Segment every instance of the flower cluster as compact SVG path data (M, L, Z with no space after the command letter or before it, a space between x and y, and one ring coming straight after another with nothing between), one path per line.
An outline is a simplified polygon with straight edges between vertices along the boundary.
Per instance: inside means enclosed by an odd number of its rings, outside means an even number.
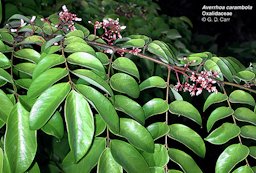
M182 91L186 92L187 91L189 92L191 96L197 96L201 94L204 89L208 91L209 92L217 92L217 88L213 85L217 82L213 79L218 77L218 73L217 72L205 71L201 71L201 73L196 73L192 72L191 76L190 76L186 79L190 80L188 81L183 84L182 85L179 81L176 86L175 84L175 89L178 91Z
M77 17L76 14L70 13L67 8L66 5L63 5L62 8L63 12L62 10L58 15L59 15L60 23L55 26L56 27L62 26L66 26L68 27L67 30L74 31L76 29L74 25L74 21L82 21L82 19Z
M96 30L102 28L104 31L103 35L99 38L101 38L106 41L109 45L113 45L113 42L117 39L122 37L120 32L126 28L126 26L121 26L119 22L119 19L113 20L115 19L108 18L107 19L103 19L103 21L101 22L97 21L93 24L94 26L94 33L96 36ZM92 23L90 20L89 23Z

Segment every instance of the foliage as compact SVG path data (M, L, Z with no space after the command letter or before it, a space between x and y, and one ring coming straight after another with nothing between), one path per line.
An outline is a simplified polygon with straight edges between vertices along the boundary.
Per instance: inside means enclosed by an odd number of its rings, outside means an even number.
M256 115L254 93L255 95L255 69L253 65L247 68L234 58L228 57L219 57L209 52L191 53L184 57L177 56L181 53L170 44L139 34L121 37L125 27L119 24L118 20L107 18L93 21L93 30L92 35L86 27L77 23L80 19L70 12L64 5L61 13L51 15L47 18L29 17L17 14L12 16L8 21L6 26L0 30L0 87L0 119L2 135L0 155L1 167L0 172L11 173L30 172L82 172L124 172L178 172L182 171L187 173L208 172L212 170L204 170L198 160L206 158L208 146L220 144L223 149L216 160L209 160L216 163L215 173L231 172L255 171L255 133ZM202 93L207 97L203 106L195 106L191 100L190 96L200 97ZM203 135L206 125L207 135ZM183 144L174 147L173 143Z

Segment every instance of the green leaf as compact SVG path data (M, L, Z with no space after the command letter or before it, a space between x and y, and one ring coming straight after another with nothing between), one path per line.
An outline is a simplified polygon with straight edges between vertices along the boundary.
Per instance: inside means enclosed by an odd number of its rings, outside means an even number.
M153 139L151 135L147 130L147 129L137 122L131 119L125 118L120 118L120 135L124 137L133 145L137 148L144 151L152 153L154 152L154 143Z
M221 119L225 118L232 115L234 112L234 110L233 109L229 107L222 106L217 108L210 114L210 115L207 121L207 131L209 132L212 128L215 123L216 122Z
M26 17L23 15L17 14L15 14L11 16L8 20L9 21L14 20L18 20L23 19L25 22L30 23L30 19Z
M236 74L236 78L237 77L242 80L245 81L250 81L254 79L255 78L255 74L253 72L246 70L242 71L241 71Z
M141 154L132 146L130 144L120 140L111 140L110 147L111 153L116 162L120 164L125 170L126 172L131 173L139 173L143 172L147 173L150 172L149 166Z
M168 111L169 107L167 102L164 100L160 98L153 98L153 99L149 101L143 105L143 109L145 114L145 117L146 119L150 117L158 114L162 114Z
M91 146L94 134L94 120L92 112L90 107L88 103L82 95L73 90L68 94L65 104L65 118L68 135L69 144L71 151L74 156L75 161L76 163L84 156Z
M183 100L183 96L182 98L181 93L180 95L178 91L177 91L172 87L170 87L171 90L169 91L171 91L173 96L175 100Z
M116 112L114 107L108 99L103 95L92 87L79 84L77 86L76 84L76 89L87 98L89 102L97 111L102 117L111 130L116 133L119 133L119 118Z
M252 95L242 90L236 90L232 92L229 96L229 101L232 103L238 103L247 104L253 106L255 106L255 101L253 97L251 96Z
M109 64L109 60L107 55L104 53L100 52L96 52L96 57L100 60L103 65L108 65Z
M36 161L32 166L33 167L30 167L28 171L25 173L40 173L40 169Z
M86 41L82 38L77 36L71 36L67 38L66 38L64 42L64 45L67 45L71 43L77 43L86 44L87 45Z
M13 109L13 104L12 102L6 94L0 89L0 104L1 102L0 107L0 120L4 121L2 122L6 122L6 121L8 118L10 114L12 109Z
M173 148L169 148L168 151L169 156L172 161L179 165L184 172L189 173L203 173L191 156L190 156L184 152L180 150Z
M250 166L244 165L246 166L242 166L234 170L232 173L254 173L254 172L251 168Z
M123 173L122 167L115 161L111 153L110 148L106 148L103 152L99 160L97 167L97 173Z
M153 54L158 56L159 59L165 63L166 63L170 62L168 61L168 57L164 50L157 44L153 42L151 42L148 46L147 48L149 52Z
M139 80L140 78L139 72L137 67L133 61L128 58L124 57L120 57L118 58L112 63L112 67L115 69L120 71L131 75L135 77Z
M64 51L69 53L80 52L86 52L92 55L95 55L95 53L94 49L90 46L86 44L77 42L73 42L69 44L64 48Z
M245 138L256 140L256 132L255 134L256 130L256 126L250 125L244 125L246 126L242 126L241 129L241 135L244 139Z
M61 115L57 110L55 113L50 119L50 120L40 129L44 132L49 135L51 135L57 138L57 139L61 139L63 137L64 133L64 127L63 120Z
M111 96L113 96L113 92L112 90L106 81L104 80L99 76L93 72L89 70L83 69L76 69L78 70L74 70L72 73L80 78L93 85L97 87L107 93Z
M48 69L57 65L61 64L65 62L65 58L63 56L55 54L48 54L50 55L46 55L43 59L42 58L35 68L33 72L33 79L37 78L40 75Z
M255 173L256 173L256 166L253 166L252 169L254 172Z
M150 167L150 173L165 173L165 169L162 167Z
M104 132L106 128L106 124L103 119L99 114L97 114L94 116L95 128L95 134L93 135L97 136Z
M169 126L169 131L168 136L173 139L183 144L193 151L195 153L202 158L204 158L205 157L206 149L203 139L199 136L197 132L196 132L192 129L184 125L180 124L173 124Z
M83 32L80 30L75 30L73 31L72 31L67 34L66 35L67 38L71 36L76 36L81 38L84 39L84 37L85 37Z
M105 75L105 71L104 67L100 61L94 56L88 53L84 52L77 52L72 54L67 57L67 61L71 64L79 65L83 67L84 67L100 72L100 73Z
M30 76L32 76L34 70L36 66L36 64L32 63L20 63L16 65L15 64L14 68L19 71L24 73Z
M29 119L30 123L30 128L33 129L39 129L46 124L46 123L51 117L56 110L66 97L69 92L71 88L70 84L68 83L58 83L49 88L42 93L38 98L34 104L31 110Z
M230 68L227 63L223 60L225 59L219 58L220 59L216 62L220 69L223 74L228 81L231 82L233 81L233 74Z
M247 146L240 144L233 144L229 146L221 153L221 154L218 159L216 163L215 170L216 173L227 173L231 171L234 166L243 160L248 156L249 152L249 150Z
M169 131L169 129L168 125L164 122L157 122L150 124L147 128L147 129L151 135L154 140L156 140L161 137L165 136Z
M201 126L202 126L202 121L201 116L197 109L190 103L186 101L181 100L177 100L170 103L169 108L169 110L172 114L181 115L190 119L195 122Z
M4 164L4 154L2 148L0 148L0 173L3 173L3 166L5 166L3 165ZM1 4L0 5L1 6ZM0 14L0 15L2 15ZM1 2L0 2L1 3Z
M183 38L182 37L179 32L175 29L171 29L167 31L169 32L165 33L168 35L166 37L170 39L174 39L174 40L179 38Z
M236 109L234 113L235 118L240 121L252 123L252 124L256 125L256 113L255 113L251 110L245 107L240 107Z
M216 145L220 145L224 144L230 140L234 138L240 134L240 130L239 126L236 125L231 123L225 123L210 133L205 139L207 141L211 143Z
M141 106L136 102L128 97L123 95L115 95L114 100L115 100L114 104L116 109L121 111L125 113L134 119L141 124L144 125L145 121L144 111L143 110Z
M19 87L26 89L27 91L30 86L32 82L32 79L27 78L25 79L21 79L15 80L16 85L21 86Z
M139 85L140 89L140 91L150 88L156 87L157 88L166 88L167 84L166 86L166 83L161 77L157 76L152 76L150 77L145 80Z
M0 68L9 68L11 64L10 63L9 59L1 52L0 53Z
M222 102L228 99L228 96L219 92L217 93L213 93L209 95L204 104L203 110L204 112L207 108L213 104Z
M77 23L75 23L74 26L75 26L77 30L81 30L83 33L85 38L86 37L90 34L90 31L85 27L84 26Z
M34 35L26 37L23 41L17 44L17 45L26 44L35 44L41 46L46 42L44 38L40 36L36 35Z
M106 139L104 138L100 138L96 137L93 142L91 147L88 152L77 164L75 162L74 164L74 159L72 153L70 152L66 157L63 162L63 170L68 173L81 173L82 170L85 173L90 173L97 163L102 153L106 146Z
M57 43L61 41L61 39L62 41L64 37L62 35L58 35L53 38L44 43L45 44L41 46L41 50L45 51L46 50L53 45L55 44L53 43Z
M11 168L11 172L13 173L17 173L24 172L29 168L33 161L36 153L37 148L37 144L36 131L32 130L30 130L29 125L29 112L27 112L19 102L13 107L13 108L11 113L8 119L7 124L5 137L4 144L5 151ZM15 144L15 147L12 145Z
M167 172L170 173L183 173L183 172L178 170L172 169L171 169Z
M36 51L33 49L28 48L24 48L24 49L19 50L16 52L14 54L15 57L27 60L34 63L38 63L40 59L40 54Z
M160 144L155 144L154 151L154 153L149 153L144 151L140 153L142 154L142 155L146 161L148 163L149 167L163 167L168 163L169 159L168 152L165 146Z
M117 73L112 76L111 75L110 82L110 86L115 90L121 93L123 93L133 98L138 98L140 93L139 85L138 84L134 78L129 75L128 75L124 73Z
M3 17L2 10L2 4L0 0L0 24L2 21L2 15Z
M217 63L210 59L208 59L204 64L204 69L208 71L213 71L218 73L219 77L219 78L222 82L224 79L223 80L223 75L218 65L217 64Z
M5 69L0 68L0 79L1 79L7 82L12 83L13 83L13 81L11 75L4 70Z
M68 70L63 68L53 68L44 72L39 76L35 79L33 80L28 90L28 94L27 92L28 97L33 98L35 98L42 94L43 92L58 81L62 79L63 78L68 75Z
M249 155L255 159L256 159L256 146L252 146L250 147L249 148L250 151Z
M134 47L141 48L145 46L145 41L142 39L138 38L136 39L131 39L124 43L122 47L127 48L133 48Z

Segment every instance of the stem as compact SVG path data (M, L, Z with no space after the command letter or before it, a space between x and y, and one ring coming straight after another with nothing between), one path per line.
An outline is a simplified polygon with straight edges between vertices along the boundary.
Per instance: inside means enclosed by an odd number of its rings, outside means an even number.
M113 49L113 53L112 53L110 58L109 61L108 71L107 75L107 79L109 82L111 72L111 68L114 55L115 51ZM107 139L106 146L109 147L110 141L110 133L108 128L107 127L106 136Z
M169 92L170 80L171 68L168 67L167 69L168 71L166 85L167 83L166 94L166 99L165 99L168 104L169 100ZM168 115L169 111L167 111L165 115L165 122L168 126L168 121L169 117ZM165 135L165 146L168 150L168 137L169 136ZM168 172L168 165L166 165L165 168L165 172Z
M187 68L177 66L172 64L168 64L161 61L145 55L140 53L137 53L136 55L141 58L147 59L156 63L160 65L162 65L175 71L176 72L182 73L184 76L185 72L187 72L191 73L195 71L190 70ZM87 43L92 45L107 49L112 49L114 52L119 51L121 51L130 54L129 50L123 49L115 46L111 46L109 45L96 42L91 41L87 41ZM251 89L238 84L233 83L224 81L222 81L215 79L219 84L223 84L236 87L245 90L249 91L256 94L256 90Z
M237 125L236 119L235 118L233 114L232 113L232 118L235 125ZM227 95L227 93L223 84L222 86L221 84L224 94ZM238 136L239 143L242 144L243 144L242 141L240 134ZM231 109L232 108L231 105L231 104L227 98L227 101L228 105ZM245 160L245 161L248 166L249 166L249 163L246 157Z
M65 67L68 71L68 79L72 89L74 89L74 82L73 84L72 79L70 75L70 69L69 69L67 61L65 57L64 50L63 41L61 41L61 45L60 43L61 47L62 56L65 58Z

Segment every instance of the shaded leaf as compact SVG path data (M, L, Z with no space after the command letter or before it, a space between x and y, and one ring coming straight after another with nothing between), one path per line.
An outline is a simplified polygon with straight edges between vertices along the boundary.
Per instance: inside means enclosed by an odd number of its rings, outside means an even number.
M168 151L169 156L172 161L179 165L182 170L187 173L202 173L201 169L198 166L191 156L190 156L184 152L180 150L173 148L169 148Z
M217 108L210 114L210 115L207 121L207 131L209 132L212 128L215 123L216 122L221 119L225 118L232 115L234 112L234 110L233 109L229 107L222 106Z
M245 145L239 144L233 144L229 146L221 153L221 154L217 160L215 168L215 172L218 173L230 172L234 166L243 160L247 157L249 153L249 149Z
M103 65L108 65L109 64L109 60L107 55L104 53L100 52L96 52L96 57L100 60Z
M104 132L106 128L106 124L103 119L99 114L97 114L94 116L95 130L95 136L97 136Z
M42 45L46 42L44 38L40 36L37 35L34 35L26 37L23 41L17 44L17 45L26 44L35 44L41 46Z
M92 55L95 55L95 53L94 49L90 46L86 44L77 42L73 42L69 44L64 48L64 51L69 53L80 52L86 52Z
M142 108L138 103L126 96L122 95L115 95L114 100L115 100L114 103L116 109L121 111L125 113L137 121L144 126L145 120L144 112Z
M205 139L207 141L213 144L217 145L221 145L226 143L227 142L240 134L240 130L239 126L236 125L231 123L225 123L210 133Z
M113 68L122 72L124 72L131 75L135 77L139 80L140 78L139 72L137 67L133 61L128 58L124 57L120 57L116 59L112 64L112 66Z
M150 117L155 115L160 114L167 112L169 108L168 103L164 100L160 98L153 98L153 99L149 101L143 105L143 109L145 114L145 117L146 119Z
M180 124L173 124L169 126L169 131L168 136L173 139L185 145L186 146L199 156L203 158L204 158L206 152L206 148L203 140L197 132L196 132L192 129L184 125Z
M168 163L169 159L168 152L165 146L160 144L155 144L155 146L154 153L149 153L144 151L140 153L142 154L142 155L146 161L148 163L149 167L163 167Z
M142 39L139 38L135 39L131 39L125 42L122 47L127 48L131 48L135 47L140 48L144 47L145 43L146 42Z
M37 78L40 75L45 71L50 68L63 63L65 62L65 58L63 56L56 54L48 54L50 55L46 55L43 59L42 58L35 68L33 72L33 79Z
M7 158L9 162L11 170L11 172L16 173L24 172L29 168L33 161L36 153L37 148L37 144L36 131L32 130L30 130L29 125L29 112L27 112L19 102L13 107L13 108L11 113L8 119L7 124L5 138L4 142L4 146ZM15 144L15 147L12 145Z
M223 80L223 75L218 65L217 64L217 63L210 59L209 59L205 61L204 65L204 69L208 71L213 71L218 73L219 77L219 78L222 82L224 79Z
M240 107L236 109L234 113L235 118L240 121L248 122L253 124L256 125L256 113L255 113L251 110L245 107Z
M124 73L117 73L112 76L111 76L110 80L110 84L113 89L121 93L123 93L133 98L138 98L140 93L139 85L138 84L134 78L129 75L128 75Z
M232 103L238 103L247 104L253 106L255 106L255 101L253 97L251 96L252 95L242 90L236 90L232 92L229 96L229 101Z
M167 84L166 86L166 83L161 77L157 76L152 76L148 78L142 82L139 86L140 87L140 91L144 91L143 90L155 87L158 88L166 88Z
M133 173L150 172L149 166L141 154L132 146L130 144L120 140L111 140L110 147L111 153L116 162L120 164L125 170L125 171L129 173Z
M151 135L154 140L156 140L161 137L165 136L169 131L169 129L168 125L164 122L157 122L150 124L147 128L147 129Z
M66 97L69 92L71 88L70 84L68 83L58 83L49 88L42 93L38 98L34 104L31 110L29 119L30 123L30 128L33 129L40 129L51 117L56 110Z
M133 145L137 148L144 151L152 153L153 151L154 153L154 142L152 137L145 127L142 126L142 125L135 121L131 119L125 118L120 118L120 135L124 137Z
M63 170L68 173L81 173L81 169L84 173L90 173L97 163L100 157L106 146L106 142L105 138L102 138L96 137L93 142L91 147L88 152L77 164L75 162L74 164L74 159L72 153L70 152L63 161L62 166L63 164Z
M242 126L241 129L241 135L244 139L245 138L256 140L256 132L255 134L256 130L256 126L250 125L244 125L246 126Z
M61 139L63 137L64 133L64 127L63 120L61 115L57 110L55 113L50 119L50 120L40 129L44 132L49 135L51 135L57 138L57 139Z
M68 139L70 148L73 155L76 163L84 156L89 149L91 145L93 139L94 133L94 120L92 112L90 107L88 103L82 95L73 90L68 94L65 104L65 119L68 135Z
M222 93L218 92L217 93L213 92L215 93L210 94L207 98L204 104L203 111L204 111L210 106L213 104L222 102L228 99L228 96Z
M32 82L32 79L26 78L28 79L21 79L15 80L16 85L21 86L19 87L26 89L27 91L30 86Z
M168 57L164 50L157 44L153 42L151 42L148 46L147 48L149 52L158 56L164 63L168 63L169 61L168 62Z
M44 72L39 76L35 79L33 80L28 90L28 94L27 92L28 97L33 98L35 98L42 94L44 91L55 83L63 78L68 75L68 70L63 68L53 68Z
M250 153L249 153L251 157L254 157L252 158L256 159L256 146L251 146L250 148L249 146Z
M103 152L99 160L97 167L97 173L121 173L123 172L122 168L114 159L111 153L110 148L106 148Z
M119 118L116 112L114 107L108 99L103 95L92 87L79 84L77 86L76 84L76 89L87 98L89 102L97 111L102 117L111 130L116 133L119 133Z
M181 100L177 100L170 103L169 108L169 110L172 114L181 115L190 119L195 122L201 126L202 125L202 121L201 116L197 109L190 103L186 101Z
M97 87L107 93L111 96L113 96L113 92L112 90L106 81L104 80L99 76L93 72L89 70L83 69L76 69L78 70L74 70L72 73L80 78L93 85Z

